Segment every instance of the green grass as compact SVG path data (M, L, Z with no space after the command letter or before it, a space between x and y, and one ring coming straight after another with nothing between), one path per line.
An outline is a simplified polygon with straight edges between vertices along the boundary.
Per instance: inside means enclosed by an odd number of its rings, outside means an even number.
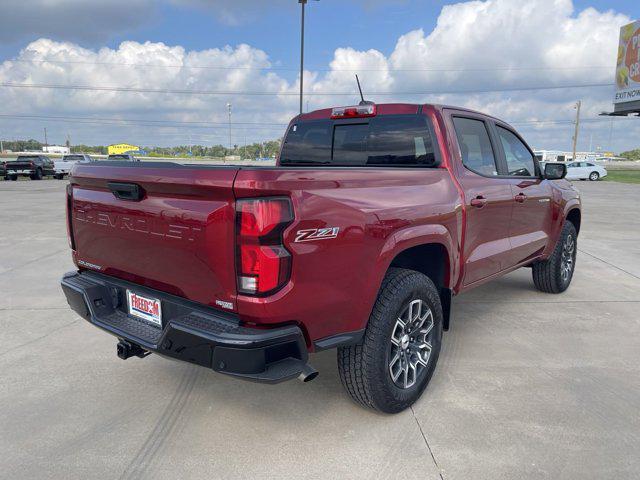
M602 179L605 181L612 181L626 183L636 183L640 184L640 169L636 170L608 170L608 175Z

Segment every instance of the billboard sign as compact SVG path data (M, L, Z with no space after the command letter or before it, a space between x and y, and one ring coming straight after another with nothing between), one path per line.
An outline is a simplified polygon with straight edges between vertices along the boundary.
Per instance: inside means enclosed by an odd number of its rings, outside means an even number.
M620 35L620 39L618 48L616 74L616 91L614 99L615 104L640 101L640 20L621 27Z
M123 143L121 144L108 145L108 155L117 154L123 154L131 152L140 150L140 147L133 145Z

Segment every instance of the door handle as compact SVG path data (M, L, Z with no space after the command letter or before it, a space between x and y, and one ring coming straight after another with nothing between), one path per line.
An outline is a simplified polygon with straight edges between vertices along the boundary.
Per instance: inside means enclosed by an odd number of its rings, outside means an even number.
M475 207L480 208L484 207L487 203L487 199L482 196L483 195L478 195L478 196L472 199L470 203L471 206Z
M519 203L524 203L527 198L528 197L524 194L522 193L518 193L514 198L515 201Z
M139 185L130 183L108 182L108 187L116 198L123 200L136 201L140 201L144 195L144 191Z

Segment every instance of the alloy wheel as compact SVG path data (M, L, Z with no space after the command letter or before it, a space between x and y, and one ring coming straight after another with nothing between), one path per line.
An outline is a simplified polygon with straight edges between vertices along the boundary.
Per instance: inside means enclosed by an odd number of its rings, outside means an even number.
M391 345L388 368L392 380L397 387L407 389L413 386L428 366L432 351L432 333L434 326L434 318L433 313L429 306L421 299L415 299L409 302L397 319L391 334Z
M568 235L565 240L562 247L561 262L561 278L563 282L567 282L570 278L574 267L575 259L575 241L572 235Z

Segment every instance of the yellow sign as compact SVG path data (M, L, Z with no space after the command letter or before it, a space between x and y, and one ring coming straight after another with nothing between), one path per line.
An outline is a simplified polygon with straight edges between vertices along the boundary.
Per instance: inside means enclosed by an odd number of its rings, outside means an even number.
M137 146L123 143L121 144L108 145L108 155L117 154L122 154L127 153L131 151L137 151L141 149Z

